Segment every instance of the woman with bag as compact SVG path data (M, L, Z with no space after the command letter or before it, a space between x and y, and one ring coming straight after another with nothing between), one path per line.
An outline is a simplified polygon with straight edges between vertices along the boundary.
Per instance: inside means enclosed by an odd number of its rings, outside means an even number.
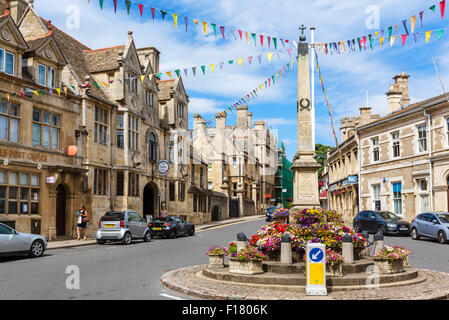
M86 206L84 205L80 205L80 210L75 214L78 216L77 227L76 226L77 234L77 240L80 240L80 229L83 229L84 236L83 240L86 240L86 232L87 222L89 221L87 213Z

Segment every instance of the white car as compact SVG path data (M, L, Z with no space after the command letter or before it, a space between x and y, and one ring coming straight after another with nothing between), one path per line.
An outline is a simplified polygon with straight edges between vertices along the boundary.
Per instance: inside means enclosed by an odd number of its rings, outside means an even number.
M38 257L42 256L47 246L47 242L45 237L38 235L32 234L20 233L8 226L0 222L0 255L27 254L31 257Z

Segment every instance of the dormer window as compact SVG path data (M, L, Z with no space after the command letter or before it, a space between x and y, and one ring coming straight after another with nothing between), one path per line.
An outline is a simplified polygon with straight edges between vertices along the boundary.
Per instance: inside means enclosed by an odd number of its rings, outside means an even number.
M14 75L14 65L15 55L3 49L0 49L0 71L12 75Z
M44 86L46 86L50 88L55 88L56 80L56 71L54 68L45 66L45 65L38 64L38 84Z

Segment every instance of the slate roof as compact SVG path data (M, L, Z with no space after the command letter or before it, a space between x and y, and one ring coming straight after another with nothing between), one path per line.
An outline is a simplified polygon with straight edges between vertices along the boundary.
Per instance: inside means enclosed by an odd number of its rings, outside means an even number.
M84 52L85 60L87 64L88 70L92 73L102 72L119 69L119 64L118 60L120 51L122 54L125 48L125 45L121 45L119 46L95 50L85 50Z

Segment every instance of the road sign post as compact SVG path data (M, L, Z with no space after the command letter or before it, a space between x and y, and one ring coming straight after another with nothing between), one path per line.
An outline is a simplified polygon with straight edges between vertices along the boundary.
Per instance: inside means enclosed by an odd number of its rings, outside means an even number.
M318 243L309 243L306 248L306 295L316 295L323 296L327 295L326 280L326 258L325 245Z

